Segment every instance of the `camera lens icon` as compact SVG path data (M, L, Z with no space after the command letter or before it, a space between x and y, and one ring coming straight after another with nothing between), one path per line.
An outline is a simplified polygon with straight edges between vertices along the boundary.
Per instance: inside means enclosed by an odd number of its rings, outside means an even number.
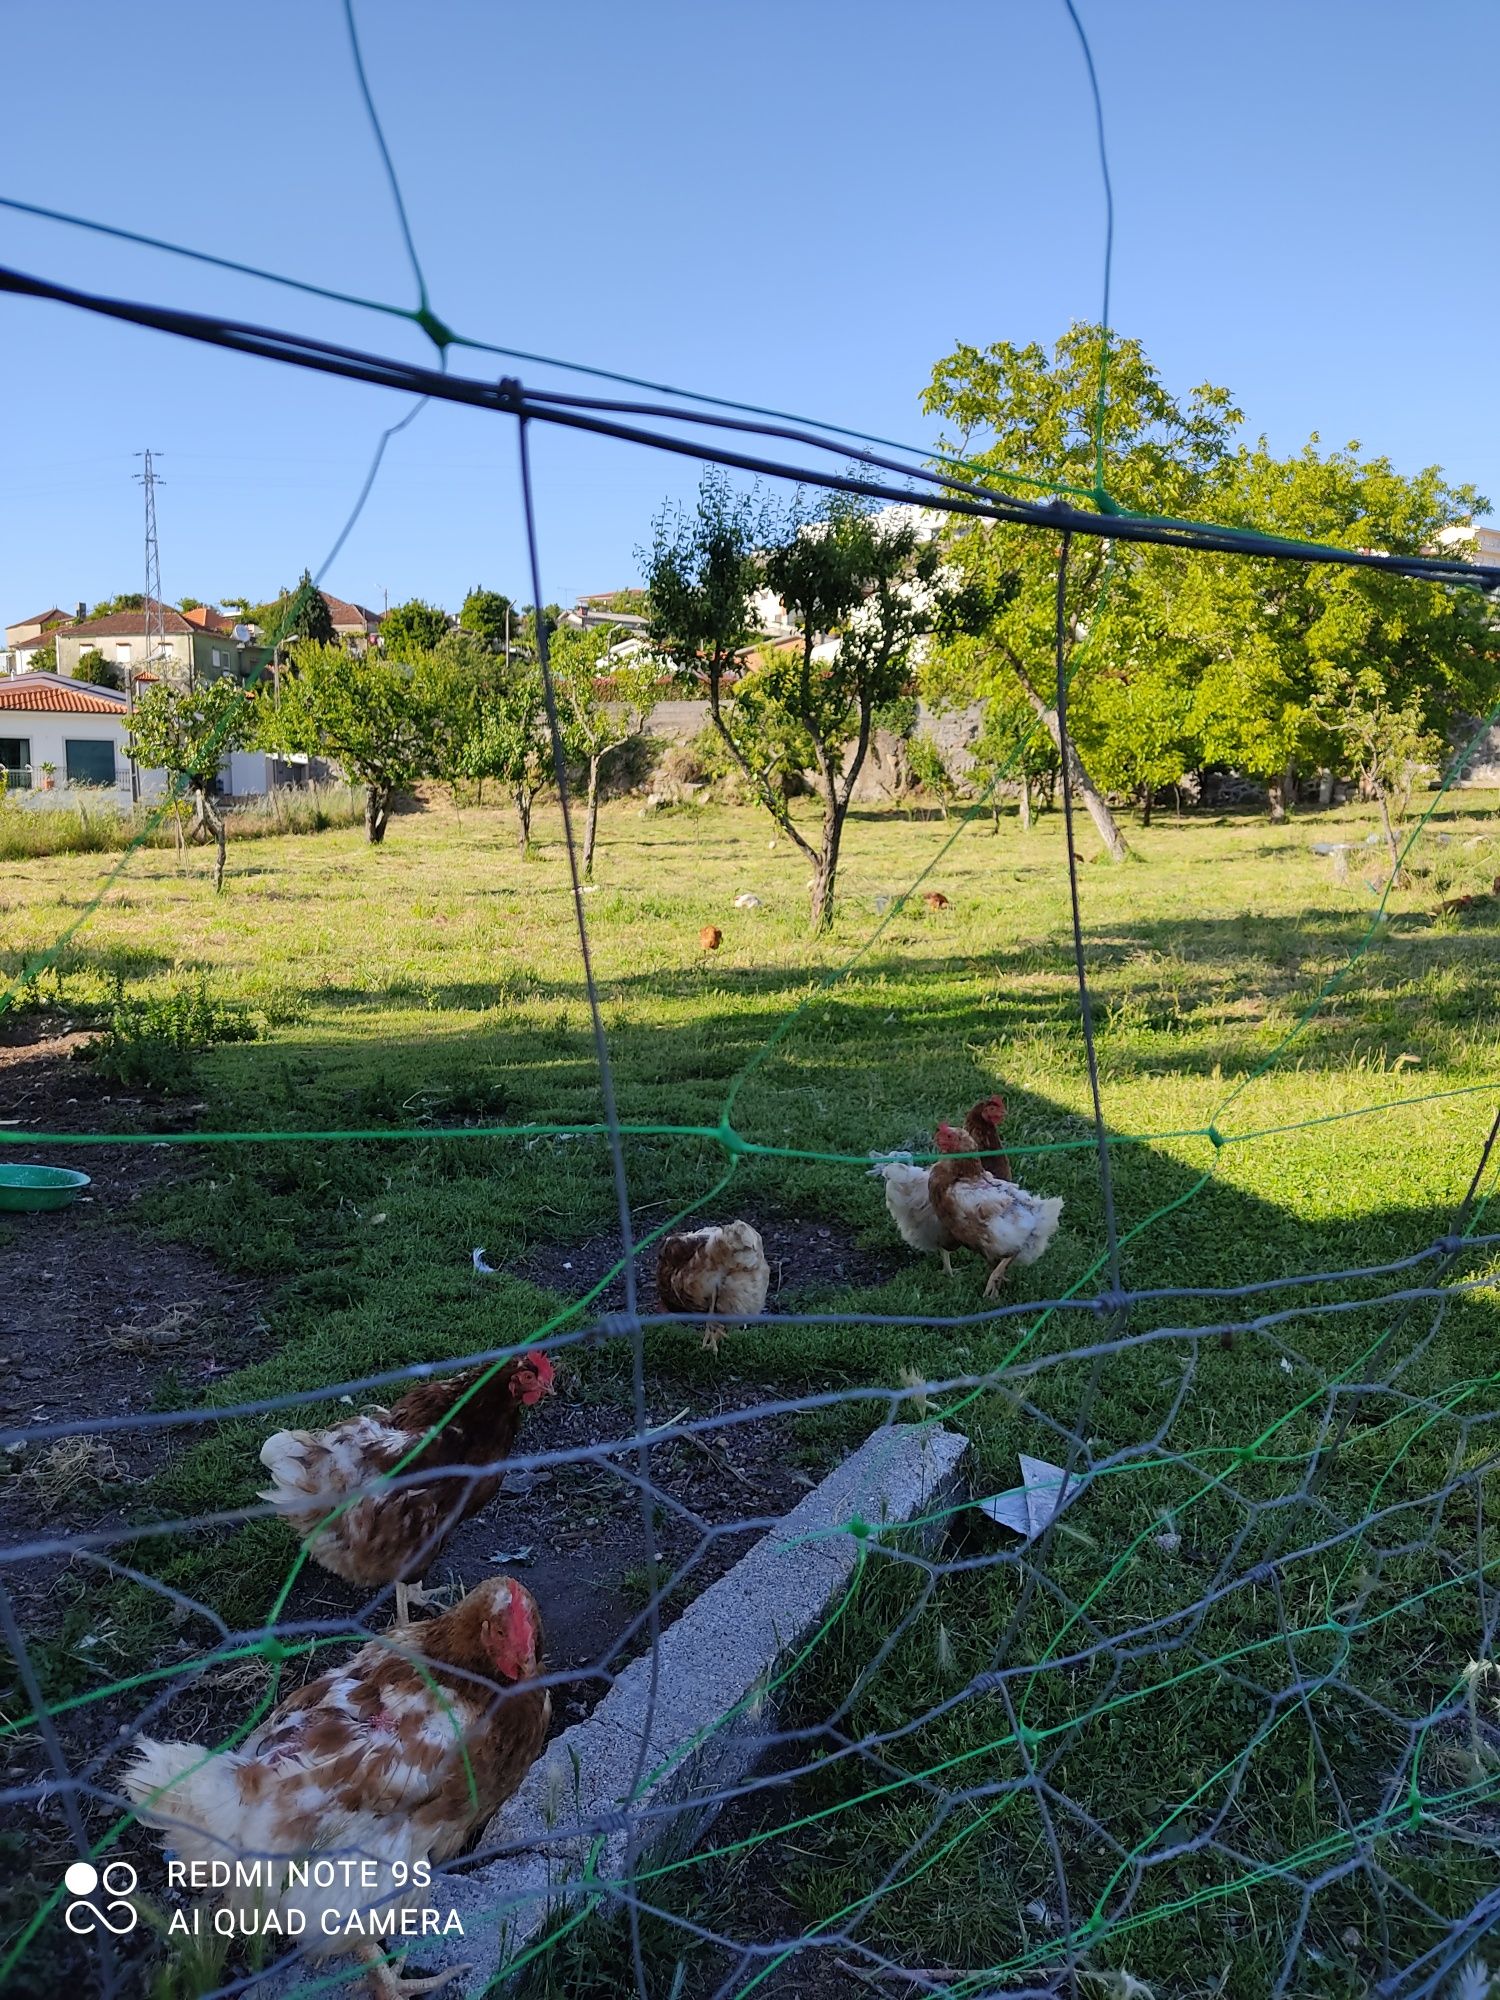
M126 1936L139 1922L139 1913L128 1899L137 1887L138 1876L134 1866L124 1861L109 1861L101 1870L88 1861L78 1861L69 1865L64 1874L64 1887L72 1898L64 1913L65 1926L77 1936L89 1936L101 1928L116 1936ZM101 1893L110 1900L101 1904L90 1899Z

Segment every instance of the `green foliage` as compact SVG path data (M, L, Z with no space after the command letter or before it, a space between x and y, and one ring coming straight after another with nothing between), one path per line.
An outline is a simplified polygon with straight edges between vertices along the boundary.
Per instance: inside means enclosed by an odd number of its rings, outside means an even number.
M432 703L426 678L408 666L387 660L373 650L353 655L337 644L303 644L292 648L291 670L283 674L277 698L260 702L258 740L262 748L317 756L335 762L349 779L367 788L367 835L373 844L383 840L393 796L439 771L445 735L444 714Z
M82 653L72 675L75 680L119 691L124 687L123 675L120 668L97 649L89 649Z
M264 605L252 607L252 621L259 626L264 644L275 646L296 642L307 644L333 644L336 640L331 611L322 593L314 583L309 571L305 569L294 591Z
M510 598L499 592L476 586L464 598L459 615L459 624L463 631L478 639L493 651L503 650L508 634L514 639L519 630L520 618Z
M89 618L93 620L127 612L139 612L144 609L146 600L143 593L127 592L94 602L89 611Z
M759 580L757 552L766 539L765 508L754 496L735 491L724 472L713 468L704 473L693 512L668 504L653 521L651 546L639 552L646 571L653 645L690 691L706 686L711 703L718 704L724 676L754 633L750 601Z
M1156 566L1170 581L1171 617L1201 657L1194 718L1204 761L1227 762L1258 776L1273 776L1290 762L1328 762L1363 769L1371 719L1404 715L1423 736L1444 737L1461 718L1487 714L1500 693L1500 649L1482 599L1477 594L1374 571L1197 555ZM1436 467L1405 477L1384 458L1361 460L1356 444L1324 456L1315 438L1294 458L1277 459L1263 441L1241 449L1221 471L1214 500L1222 519L1271 532L1350 547L1416 554L1435 545L1442 530L1489 506L1470 486L1450 487Z
M1466 717L1488 713L1500 691L1495 633L1476 594L1371 571L1312 566L1080 540L1070 550L1063 659L1071 677L1073 734L1098 781L1142 801L1190 767L1219 762L1275 782L1289 766L1324 763L1366 771L1376 736L1386 740L1385 762L1410 765L1415 732L1429 747ZM1406 477L1384 459L1361 460L1356 446L1324 455L1315 438L1292 459L1233 441L1240 418L1226 391L1205 384L1179 403L1166 392L1137 342L1111 345L1104 455L1111 500L1147 514L1206 517L1296 538L1406 553L1432 548L1443 530L1488 509L1471 487L1449 485L1435 467ZM975 459L980 477L1004 490L1012 473L1089 488L1102 347L1097 328L1073 327L1049 357L1040 347L961 348L939 365L923 402L954 427L944 444ZM1027 529L988 524L951 531L947 555L961 577L950 628L923 667L923 690L934 703L1014 690L1053 728L1056 540Z
M141 767L161 769L199 793L212 786L223 757L248 743L255 729L257 698L226 677L185 689L163 681L140 692L128 724L132 755Z
M565 748L569 757L585 765L607 754L641 731L646 714L656 699L660 676L654 657L644 652L614 662L607 657L619 638L607 628L580 630L562 627L551 636L548 651Z
M893 510L877 517L864 503L837 494L812 511L799 496L781 510L734 491L722 475L711 471L703 479L694 513L668 507L654 521L652 546L645 553L654 645L683 680L707 683L711 716L737 773L788 836L815 864L811 919L816 930L831 922L840 836L878 711L905 696L918 644L943 616L936 546L920 537L914 514ZM752 632L752 594L761 585L780 600L799 638L792 648L764 647L735 685L732 715L723 706L727 674L739 659ZM791 772L814 771L823 804L822 833L816 846L795 826L787 810Z
M30 663L32 671L57 672L57 656L55 642L50 642L38 648L31 655Z
M258 1040L261 1026L247 1010L212 997L204 980L192 986L142 998L128 998L119 993L107 1016L100 1036L85 1046L100 1075L124 1088L183 1089L193 1081L189 1058L220 1044Z
M444 611L417 598L386 611L381 621L381 644L388 660L409 664L438 646L448 631L448 619Z

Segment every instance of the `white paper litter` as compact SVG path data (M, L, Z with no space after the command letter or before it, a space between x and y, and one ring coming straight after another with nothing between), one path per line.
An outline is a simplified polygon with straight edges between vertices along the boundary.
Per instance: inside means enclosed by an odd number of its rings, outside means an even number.
M747 892L734 899L734 907L740 909L751 909L761 907L761 898Z
M486 1255L484 1247L477 1247L472 1251L473 1268L476 1273L487 1275L496 1275L500 1274L486 1260Z
M528 1562L534 1554L534 1545L525 1545L514 1550L498 1550L491 1552L487 1560L501 1566L518 1565Z
M1019 1453L1018 1461L1023 1481L1022 1486L978 1502L979 1509L998 1525L1009 1528L1029 1540L1041 1535L1071 1490L1076 1490L1078 1482L1069 1478L1062 1467Z

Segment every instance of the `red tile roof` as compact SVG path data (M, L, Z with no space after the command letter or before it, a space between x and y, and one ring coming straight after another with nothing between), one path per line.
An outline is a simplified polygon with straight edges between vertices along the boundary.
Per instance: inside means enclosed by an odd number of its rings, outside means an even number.
M146 610L141 609L114 613L102 618L69 623L60 629L58 636L73 638L121 638L147 635ZM191 622L175 607L162 606L161 628L165 635L187 634L202 629Z
M71 615L57 607L52 608L33 617L16 621L7 628L7 632L33 626L44 629L49 623L66 622Z
M202 630L222 634L232 633L235 621L210 606L200 605L181 614L191 624Z
M29 675L21 675L7 683L0 683L0 711L96 714L122 718L124 713L123 700L111 700L92 689L58 686ZM38 685L28 685L35 678Z
M338 598L323 590L322 595L335 628L347 627L378 628L381 615L361 606Z

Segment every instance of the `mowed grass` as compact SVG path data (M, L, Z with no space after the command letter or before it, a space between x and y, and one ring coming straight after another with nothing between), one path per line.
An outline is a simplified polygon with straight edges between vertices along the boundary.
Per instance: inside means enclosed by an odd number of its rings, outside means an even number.
M807 939L804 861L757 814L710 807L642 816L628 803L606 811L588 929L621 1118L636 1125L732 1128L771 1155L662 1132L627 1139L630 1192L644 1232L679 1212L808 1215L889 1245L881 1188L858 1164L870 1149L913 1144L997 1087L1021 1177L1067 1202L1057 1243L1009 1292L1036 1312L959 1330L921 1321L980 1309L980 1269L911 1259L891 1282L838 1291L785 1279L794 1308L898 1315L899 1324L765 1327L730 1338L717 1371L793 1394L969 1376L980 1386L907 1401L902 1416L965 1429L977 1493L1014 1484L1018 1450L1100 1469L1035 1564L966 1511L937 1573L873 1544L853 1600L814 1648L792 1700L810 1767L711 1854L654 1882L651 1899L747 1938L847 1932L904 1963L952 1968L955 1993L1044 1978L1072 1952L1176 1994L1269 1992L1288 1963L1293 1993L1348 1994L1430 1950L1491 1886L1500 1764L1490 1649L1494 1555L1482 1485L1493 1455L1497 1316L1484 1289L1403 1305L1384 1296L1438 1271L1266 1291L1247 1301L1139 1300L1124 1320L1039 1302L1105 1286L1107 1237L1073 967L1060 816L1028 835L875 813L851 823L834 935ZM194 1066L205 1129L287 1135L401 1127L402 1140L273 1139L185 1155L197 1176L157 1206L154 1225L276 1285L266 1358L211 1391L226 1403L526 1339L571 1303L512 1276L475 1280L473 1245L498 1265L614 1226L608 1150L597 1138L465 1136L475 1125L590 1125L602 1117L598 1070L556 814L523 865L506 815L439 806L397 819L382 850L343 830L241 849L216 900L198 862L143 851L66 948L40 991L67 1007L203 981L215 998L256 1010L264 1039L218 1049ZM1377 915L1377 854L1342 887L1310 842L1364 837L1369 816L1164 821L1133 836L1140 862L1082 868L1082 911L1126 1288L1243 1286L1407 1257L1448 1231L1495 1111L1499 901L1444 915L1444 897L1487 889L1500 864L1494 797L1443 800L1413 856L1414 880ZM259 1522L233 1540L191 1534L135 1558L240 1628L263 1619L288 1566L285 1534ZM156 1513L183 1517L250 1498L260 1425L226 1424L198 1433L150 1492ZM100 877L82 855L8 869L0 914L11 969L80 915ZM652 1382L712 1383L717 1368L688 1329L646 1336ZM130 1659L148 1615L94 1595L76 1615L109 1625L102 1661ZM885 1408L852 1399L801 1419L810 1439L852 1444ZM608 1346L575 1357L584 1383L612 1394L622 1361ZM591 1955L569 1990L616 1991L619 1970ZM949 907L889 903L927 870ZM649 1942L669 1960L698 1948L668 1923ZM1494 1263L1478 1248L1450 1276L1471 1283ZM1260 1313L1276 1323L1230 1335L1200 1331ZM756 1884L774 1877L778 1913L756 1916Z

